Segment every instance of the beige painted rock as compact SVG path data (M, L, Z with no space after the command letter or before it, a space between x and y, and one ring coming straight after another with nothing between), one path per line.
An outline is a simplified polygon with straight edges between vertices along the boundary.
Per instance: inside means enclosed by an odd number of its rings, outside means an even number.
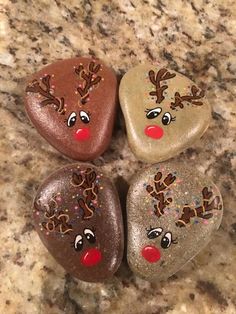
M219 191L215 185L206 177L184 166L180 166L173 163L167 163L163 164L155 164L139 173L133 180L128 193L127 206L128 238L128 247L127 251L129 267L138 275L148 280L165 280L179 270L190 260L204 247L209 243L212 233L219 228L222 218L223 210L222 199Z
M200 89L188 78L174 71L166 69L158 65L145 64L134 67L125 74L121 81L119 92L121 106L125 119L129 144L134 154L141 160L152 163L160 161L166 160L176 155L191 145L199 138L203 135L209 124L211 116L211 108L205 97L204 91Z

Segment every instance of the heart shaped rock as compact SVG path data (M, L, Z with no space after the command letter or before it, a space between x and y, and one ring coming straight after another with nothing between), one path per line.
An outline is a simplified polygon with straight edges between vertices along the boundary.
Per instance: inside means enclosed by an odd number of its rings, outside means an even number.
M128 261L131 268L138 275L148 280L162 280L166 279L175 273L197 254L202 248L208 244L213 231L219 228L221 222L223 210L221 195L217 188L209 179L190 168L171 163L153 165L139 173L133 180L128 193L127 206L128 238Z
M54 258L65 268L67 272L82 280L90 282L97 282L102 281L110 277L117 269L121 262L123 254L123 229L122 216L118 196L110 180L103 175L100 171L88 164L78 165L74 164L63 168L52 174L41 186L38 191L34 201L34 208L33 217L36 229L42 241Z
M142 160L150 163L166 160L176 155L194 143L199 138L200 138L207 128L211 117L211 109L205 98L205 93L201 90L190 80L184 76L174 71L163 68L159 66L145 64L134 67L125 74L121 81L119 92L121 106L125 119L129 143L132 150L137 157Z
M110 141L113 127L116 109L117 89L117 82L115 74L112 70L103 64L100 60L92 58L74 58L72 59L62 60L45 67L31 78L26 88L25 106L28 116L38 131L48 142L62 153L74 159L83 161L95 159L105 151Z

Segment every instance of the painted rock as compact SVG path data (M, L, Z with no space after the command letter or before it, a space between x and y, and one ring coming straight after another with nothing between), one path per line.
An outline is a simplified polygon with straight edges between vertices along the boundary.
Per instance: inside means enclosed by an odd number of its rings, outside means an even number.
M222 217L223 209L222 201L220 193L216 186L207 178L189 168L171 163L153 165L140 173L134 178L128 193L127 206L128 236L128 262L132 270L138 275L148 280L164 280L178 271L186 263L190 260L210 241L211 235L220 225Z
M42 184L37 193L34 203L33 217L36 229L42 241L52 255L66 270L70 274L82 280L90 282L97 282L102 281L110 277L117 269L121 262L123 254L123 227L122 216L118 196L110 180L103 175L100 171L88 164L78 165L74 164L63 168L55 172Z
M191 145L196 140L202 136L209 124L211 116L211 108L205 97L204 91L199 89L193 82L184 76L174 71L163 68L159 66L145 64L134 67L125 74L121 81L119 92L121 106L125 119L129 143L132 150L137 157L142 160L151 163L166 160L176 155Z
M98 59L88 58L74 58L72 59L62 60L45 67L31 78L26 88L25 106L28 116L40 134L53 146L62 153L73 159L85 161L94 159L100 155L106 150L111 138L116 110L117 88L117 82L115 73Z

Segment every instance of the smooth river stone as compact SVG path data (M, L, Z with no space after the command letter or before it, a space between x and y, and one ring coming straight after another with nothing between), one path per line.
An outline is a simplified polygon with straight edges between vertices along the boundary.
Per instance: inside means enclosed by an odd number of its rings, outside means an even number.
M88 164L74 164L63 168L57 171L45 180L39 189L35 198L33 216L35 227L43 243L56 260L64 267L67 272L79 279L90 282L100 282L112 276L119 266L121 262L123 254L123 226L122 215L118 195L110 180L102 174L99 170Z
M95 159L103 153L107 148L111 139L117 102L117 83L116 76L113 70L104 65L102 61L92 58L81 58L83 57L58 61L45 67L30 78L26 90L25 103L26 111L33 124L41 135L53 146L62 153L73 159L84 161Z
M150 281L154 280L159 281L164 280L174 274L180 269L202 249L209 243L212 233L219 228L222 218L223 210L222 199L219 191L215 185L206 177L190 168L172 163L167 163L163 164L155 164L144 170L136 175L132 182L128 193L127 204L128 240L128 247L127 251L129 264L134 273Z
M121 80L119 91L119 95L121 106L125 120L129 143L132 150L138 159L148 162L153 163L166 160L176 155L191 145L204 134L209 124L211 117L211 108L205 97L205 93L200 89L188 78L174 71L166 69L158 65L143 64L135 67L128 71Z

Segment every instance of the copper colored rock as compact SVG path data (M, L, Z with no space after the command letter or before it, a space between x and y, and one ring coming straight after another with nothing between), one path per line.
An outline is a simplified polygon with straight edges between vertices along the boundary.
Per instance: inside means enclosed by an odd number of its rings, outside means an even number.
M100 60L92 58L73 58L59 61L47 66L32 76L28 83L26 88L25 105L26 111L33 124L41 135L53 146L62 153L73 159L84 161L95 159L105 151L109 144L111 138L116 110L117 90L117 82L115 73L102 62Z

